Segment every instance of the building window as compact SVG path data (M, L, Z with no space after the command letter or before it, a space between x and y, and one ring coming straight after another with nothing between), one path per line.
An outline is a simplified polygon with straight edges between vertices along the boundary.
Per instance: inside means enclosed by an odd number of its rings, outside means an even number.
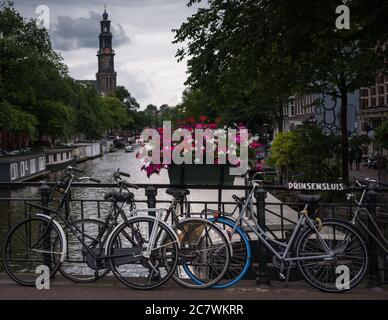
M12 163L10 166L10 172L11 180L14 180L18 178L18 164L16 163Z
M30 162L30 173L32 174L36 172L36 159L31 159Z
M21 162L20 163L20 176L23 177L25 176L25 170L26 172L25 168L26 170L25 166L25 162L23 161Z
M384 104L384 96L380 96L379 101L379 106L383 106Z
M45 157L39 157L39 171L41 171L45 169Z

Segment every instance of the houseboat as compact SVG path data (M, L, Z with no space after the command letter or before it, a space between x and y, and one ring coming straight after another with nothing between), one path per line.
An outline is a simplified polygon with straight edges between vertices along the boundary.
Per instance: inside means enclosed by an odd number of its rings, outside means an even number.
M75 145L75 149L73 155L75 152L75 157L77 162L81 162L84 161L102 156L101 147L100 142L94 142L92 143L79 143Z
M94 142L96 143L91 143L87 144L86 149L86 155L88 159L93 159L102 156L101 151L101 149L100 142Z
M63 169L70 165L72 166L76 164L77 162L73 154L73 148L63 148L59 149L47 149L45 150L46 156L46 166L48 170L53 171Z
M44 152L40 153L36 153L24 154L12 156L4 156L0 157L0 182L20 182L30 180L47 174L50 172L46 168L46 156Z
M108 152L112 152L115 148L113 142L113 140L102 140L101 142L100 140L101 149L101 153L102 155L108 153Z
M73 155L76 160L77 163L82 162L88 160L87 156L86 155L86 144L78 144L74 146L73 151Z

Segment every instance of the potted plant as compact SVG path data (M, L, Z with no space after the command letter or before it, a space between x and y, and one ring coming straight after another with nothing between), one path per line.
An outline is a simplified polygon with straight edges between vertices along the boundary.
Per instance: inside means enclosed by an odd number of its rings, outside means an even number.
M189 134L181 141L172 143L167 147L162 144L165 140L163 128L158 128L160 139L157 144L161 146L160 151L154 149L152 145L146 143L142 145L141 151L137 153L137 158L142 161L142 169L146 171L148 177L154 174L159 174L161 170L167 169L169 175L170 183L174 185L187 184L214 185L233 185L235 175L230 175L230 168L241 164L239 160L233 163L229 162L225 163L219 160L221 156L229 158L229 153L238 154L241 144L239 130L235 136L228 136L227 142L227 146L220 144L218 139L204 135L205 140L210 139L214 154L214 164L203 163L206 158L206 149L202 141L196 141L195 129L202 129L206 134L206 129L217 131L227 129L219 127L220 120L218 117L213 123L207 116L201 116L197 122L193 116L184 120L178 120L176 130L186 129ZM182 142L186 142L184 150L185 154L189 154L190 161L182 164L176 164L173 162L170 164L162 164L163 152L173 152ZM160 152L160 163L156 164L151 161L143 161L147 152ZM252 137L248 142L249 151L250 155L253 151L263 146ZM203 161L196 158L199 148L202 149ZM244 126L240 125L237 129L246 129Z

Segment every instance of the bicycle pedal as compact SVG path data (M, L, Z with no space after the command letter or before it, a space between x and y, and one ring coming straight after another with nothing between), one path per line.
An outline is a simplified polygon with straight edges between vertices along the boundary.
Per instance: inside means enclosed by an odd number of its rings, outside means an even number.
M285 280L286 279L286 275L285 277L283 273L279 273L279 276L280 280Z

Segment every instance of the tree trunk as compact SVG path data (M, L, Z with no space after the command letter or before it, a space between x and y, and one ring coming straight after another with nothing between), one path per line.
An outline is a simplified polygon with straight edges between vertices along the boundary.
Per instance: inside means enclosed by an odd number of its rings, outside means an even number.
M342 177L343 183L347 184L349 181L349 175L348 158L349 146L348 139L347 116L347 90L345 89L341 89L341 110L340 114L341 136L341 140L342 162Z

